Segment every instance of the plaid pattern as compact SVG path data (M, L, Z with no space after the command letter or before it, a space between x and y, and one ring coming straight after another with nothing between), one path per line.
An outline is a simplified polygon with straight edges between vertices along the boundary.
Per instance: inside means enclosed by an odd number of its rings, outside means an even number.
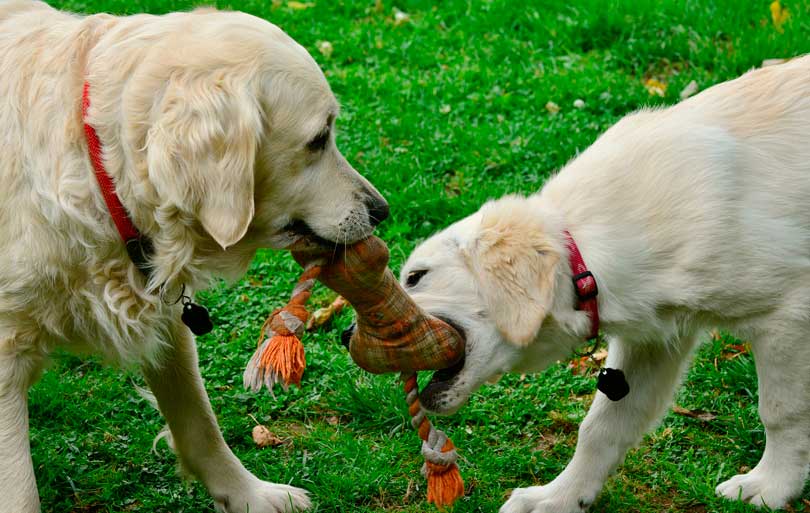
M446 323L426 313L414 303L388 268L389 252L384 242L376 237L370 237L351 246L339 248L328 252L294 251L293 255L302 266L316 258L328 258L328 263L322 267L319 280L346 298L357 312L357 328L351 340L349 350L354 361L362 368L371 373L408 372L444 369L457 363L464 356L464 340L458 332Z

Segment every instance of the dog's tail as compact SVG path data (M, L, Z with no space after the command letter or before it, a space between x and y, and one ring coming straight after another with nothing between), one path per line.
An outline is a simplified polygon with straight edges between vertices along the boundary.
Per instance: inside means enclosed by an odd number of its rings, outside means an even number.
M152 452L158 456L157 446L160 441L164 440L172 452L176 453L172 434L167 424L163 427L153 441L152 448ZM157 400L152 392L134 383L132 383L137 393L162 415Z

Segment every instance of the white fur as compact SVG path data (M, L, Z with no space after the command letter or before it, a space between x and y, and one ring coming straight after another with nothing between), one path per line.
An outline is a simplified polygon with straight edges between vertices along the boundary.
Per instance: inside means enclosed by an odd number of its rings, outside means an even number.
M77 16L56 11L44 3L25 0L0 0L0 259L0 513L31 513L39 509L28 441L26 393L54 347L99 353L115 364L140 364L170 426L180 461L208 487L222 512L272 513L310 505L303 491L259 481L238 462L222 439L199 376L193 339L179 319L179 307L160 302L161 287L175 294L184 283L188 293L208 284L212 276L237 277L243 273L258 247L283 247L296 237L284 227L300 220L325 239L347 243L367 236L373 228L372 208L385 204L380 195L343 159L330 135L322 151L307 148L307 143L330 126L339 108L322 73L306 51L274 25L245 14L207 9L163 16ZM80 112L83 82L90 83L89 121L96 129L103 145L105 166L137 227L155 243L153 279L147 284L127 256L100 193L90 165Z
M466 364L457 377L423 392L423 404L441 414L456 411L483 382L504 372L541 370L581 345L589 324L586 313L574 310L574 290L562 230L569 229L598 282L602 328L609 338L608 366L624 370L631 388L629 396L615 403L599 392L580 430L575 456L564 471L548 485L516 490L500 513L575 513L587 509L624 456L664 414L688 364L699 335L709 327L721 326L752 342L759 379L760 411L768 441L761 462L748 474L734 477L716 488L719 495L777 509L802 492L810 461L810 346L805 338L810 331L810 56L782 65L754 71L736 80L720 84L672 108L637 112L621 120L531 197L506 197L487 204L477 213L457 223L417 247L403 269L403 281L412 271L429 270L409 292L426 310L450 319L465 329L468 342Z

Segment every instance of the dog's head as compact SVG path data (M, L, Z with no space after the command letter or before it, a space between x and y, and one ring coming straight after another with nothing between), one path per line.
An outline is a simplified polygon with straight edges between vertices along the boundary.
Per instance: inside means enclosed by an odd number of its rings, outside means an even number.
M540 369L570 353L574 339L562 333L554 319L555 308L567 309L559 304L572 301L572 291L560 286L566 266L560 265L564 249L562 241L552 235L558 232L532 198L507 197L485 204L479 212L454 224L417 247L402 269L401 283L416 302L430 313L460 327L466 335L466 357L462 367L437 372L421 395L423 406L437 413L452 413L462 406L473 392L484 383L510 371Z
M195 226L196 247L215 260L217 251L232 255L247 254L259 247L285 248L303 233L312 233L332 243L350 243L366 237L388 214L388 205L378 191L349 164L335 145L335 122L339 113L338 104L321 70L306 50L273 24L242 13L206 10L189 14L168 15L159 22L170 25L161 37L138 45L145 48L130 77L118 77L128 83L122 94L125 137L146 127L142 140L132 136L132 146L145 154L145 195L152 197L161 215L182 218L185 226ZM106 53L117 54L132 36L111 34L119 39ZM105 76L96 80L104 84Z

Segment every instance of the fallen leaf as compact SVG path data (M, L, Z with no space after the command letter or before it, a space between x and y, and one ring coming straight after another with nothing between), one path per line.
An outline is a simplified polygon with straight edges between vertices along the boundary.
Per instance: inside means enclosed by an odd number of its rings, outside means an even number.
M584 357L574 358L569 362L568 366L571 370L572 374L577 375L584 375L588 373L590 367L589 363L590 359L588 356L582 356Z
M552 433L547 434L541 434L538 439L534 448L532 449L535 451L546 453L550 452L560 441L561 437Z
M316 4L309 2L301 2L292 0L287 2L287 6L291 9L296 10L303 10L314 7Z
M335 426L339 424L340 423L340 419L336 416L330 416L326 418L326 422L331 426Z
M560 107L555 103L551 101L548 101L545 105L545 109L551 114L556 114L560 111Z
M675 414L692 418L699 420L703 422L710 422L716 419L717 415L713 413L698 409L699 410L691 410L683 408L677 405L673 406L673 412Z
M410 22L410 15L398 9L396 9L394 13L394 25L399 26Z
M284 444L283 440L274 434L264 425L256 425L252 431L252 437L257 446L261 448L270 447L274 447Z
M698 92L699 88L697 83L694 79L686 85L680 93L680 100L684 100L692 96Z
M592 359L597 362L599 362L603 361L607 358L608 354L608 352L606 348L601 348L592 355L591 354L591 359Z
M784 8L781 4L779 0L774 0L770 5L770 10L773 23L776 30L781 33L784 32L783 25L790 17L790 13L787 8Z
M650 96L655 96L664 97L667 89L667 85L663 82L655 78L649 78L644 82L644 86L647 90Z
M324 325L330 321L334 316L340 313L347 303L347 301L342 296L338 296L329 306L319 309L312 313L307 321L306 328L309 331Z
M320 53L326 58L330 58L332 54L334 49L332 44L328 41L317 41L316 45Z
M727 346L723 349L722 356L727 360L732 360L742 355L748 354L750 350L747 344L732 344Z

